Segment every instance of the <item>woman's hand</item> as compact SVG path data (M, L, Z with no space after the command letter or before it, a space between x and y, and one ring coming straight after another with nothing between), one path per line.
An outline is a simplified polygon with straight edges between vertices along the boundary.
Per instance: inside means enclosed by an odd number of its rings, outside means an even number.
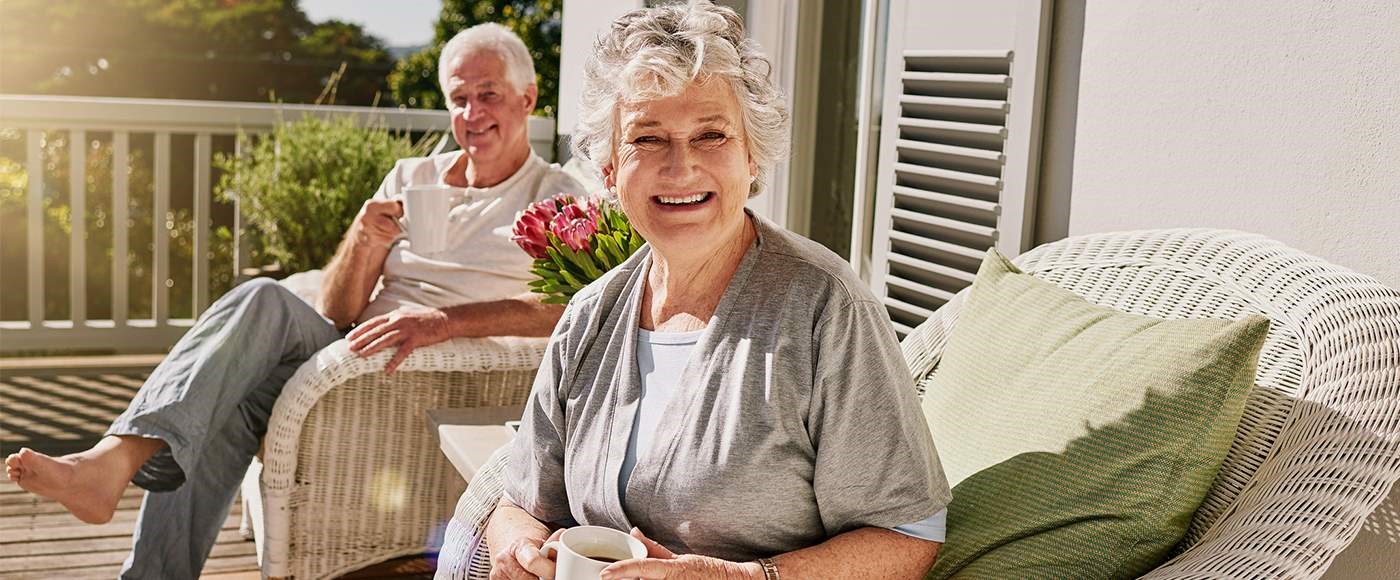
M401 308L368 320L347 335L350 351L362 357L367 357L386 347L396 346L397 350L384 369L384 373L392 373L413 350L420 347L435 344L452 338L450 318L443 310L426 308Z
M566 528L559 528L545 542L535 538L521 537L509 544L506 549L492 552L492 568L489 576L490 580L535 580L539 578L553 579L556 563L542 554L540 548L549 541L556 541Z
M715 558L688 554L678 556L660 544L648 538L635 526L630 533L647 547L648 557L620 561L610 565L601 572L600 580L618 580L636 578L647 580L734 580L763 579L762 569L755 563L737 563Z

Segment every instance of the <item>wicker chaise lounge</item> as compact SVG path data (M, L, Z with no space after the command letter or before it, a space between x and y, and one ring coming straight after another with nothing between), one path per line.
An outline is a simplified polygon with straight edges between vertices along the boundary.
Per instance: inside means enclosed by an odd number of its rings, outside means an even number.
M1232 447L1217 478L1173 558L1146 576L1152 578L1261 577L1318 578L1356 535L1400 475L1400 291L1258 235L1219 230L1177 229L1091 235L1071 238L1037 248L1014 260L1023 270L1101 304L1132 313L1169 318L1233 318L1250 311L1271 317L1273 324L1260 356L1254 389ZM499 451L483 468L460 499L439 560L438 578L487 578L490 554L481 533L500 494L505 455ZM903 340L903 350L922 393L957 318L964 294L960 294Z

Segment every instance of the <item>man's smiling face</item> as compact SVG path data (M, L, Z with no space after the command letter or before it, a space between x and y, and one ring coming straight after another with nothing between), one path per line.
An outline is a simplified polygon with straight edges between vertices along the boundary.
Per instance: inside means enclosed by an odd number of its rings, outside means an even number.
M505 61L491 50L479 50L456 56L451 60L447 76L443 78L443 86L452 122L453 135L460 147L470 155L474 162L489 164L499 158L510 158L521 146L528 147L528 118L536 103L537 88L532 84L522 89L509 82Z

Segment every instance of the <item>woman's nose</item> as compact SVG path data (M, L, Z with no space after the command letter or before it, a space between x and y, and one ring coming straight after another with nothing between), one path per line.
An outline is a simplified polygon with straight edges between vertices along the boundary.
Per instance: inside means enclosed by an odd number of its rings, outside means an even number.
M669 176L675 177L688 175L694 169L695 155L686 144L682 143L668 147L668 152L665 158L665 166L663 169L663 173Z

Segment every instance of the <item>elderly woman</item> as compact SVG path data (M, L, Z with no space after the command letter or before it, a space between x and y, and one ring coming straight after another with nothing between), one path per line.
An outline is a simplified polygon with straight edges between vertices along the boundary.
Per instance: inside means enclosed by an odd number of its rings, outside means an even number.
M648 244L631 259L573 297L552 338L509 457L503 497L485 529L495 578L553 577L554 563L540 553L541 544L565 527L582 523L632 531L649 548L649 557L610 564L602 578L918 577L930 567L938 551L940 515L951 497L886 312L844 262L820 246L744 210L786 148L787 115L768 76L770 64L744 36L738 15L726 8L698 3L639 10L621 17L598 42L588 66L575 152L601 167L604 182Z

